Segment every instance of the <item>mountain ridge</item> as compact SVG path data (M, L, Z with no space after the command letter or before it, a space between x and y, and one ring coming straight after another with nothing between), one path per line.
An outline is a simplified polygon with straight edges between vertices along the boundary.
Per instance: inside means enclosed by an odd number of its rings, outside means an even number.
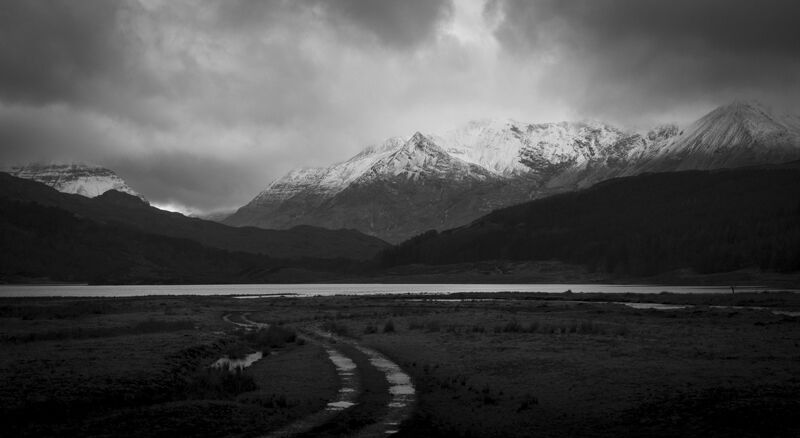
M306 257L333 259L337 258L358 259L368 259L388 245L379 239L353 230L331 230L314 227L291 228L286 230L269 230L250 227L238 228L162 210L151 206L139 198L132 195L112 190L93 198L87 198L82 195L62 193L42 183L13 176L0 172L0 198L16 201L32 202L49 207L56 207L81 217L90 219L99 223L118 223L149 234L191 240L206 246L231 251L237 251L286 259L294 259Z
M776 115L758 103L738 101L715 109L683 129L674 124L663 124L641 132L627 131L599 121L543 123L522 123L512 120L478 120L440 135L426 135L418 132L405 140L394 138L366 148L351 158L328 167L293 171L276 180L250 202L222 221L238 227L247 225L281 229L302 223L330 228L339 228L346 224L366 233L396 243L429 229L444 229L466 223L494 209L562 192L584 188L610 178L653 172L738 167L754 164L780 163L800 158L800 123L795 123L796 117ZM471 201L457 200L458 196L468 197ZM412 144L422 148L410 150Z
M146 198L134 190L120 177L113 171L105 167L75 162L77 163L31 163L6 169L8 173L14 176L39 182L47 185L63 193L76 194L90 198L97 197L110 190L114 190L136 196L144 202L148 202Z

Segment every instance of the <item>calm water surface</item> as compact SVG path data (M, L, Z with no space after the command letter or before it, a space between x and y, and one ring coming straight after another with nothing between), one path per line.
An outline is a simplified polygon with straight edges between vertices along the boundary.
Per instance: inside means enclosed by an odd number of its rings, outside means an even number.
M0 285L0 297L48 297L59 296L82 297L122 297L156 295L230 295L255 297L285 295L306 296L356 295L420 293L424 294L443 294L461 292L533 292L560 293L569 290L573 292L626 293L658 293L662 292L683 293L730 293L730 288L725 286L680 286L634 285L572 284L270 284L254 285L159 285L99 286L77 285ZM772 290L782 290L763 287L737 287L735 292L746 292Z

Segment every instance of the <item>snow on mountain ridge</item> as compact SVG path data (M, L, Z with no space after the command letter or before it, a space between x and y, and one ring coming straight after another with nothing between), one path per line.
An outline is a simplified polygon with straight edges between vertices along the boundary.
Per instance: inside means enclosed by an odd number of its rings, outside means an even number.
M514 120L476 120L440 135L415 134L407 139L395 139L369 147L347 160L328 167L291 172L273 183L261 195L225 220L228 225L285 228L305 224L334 228L352 228L397 243L430 229L442 230L463 225L493 210L540 197L588 187L600 181L647 172L666 172L690 169L711 169L783 162L800 159L800 119L776 115L758 105L736 103L712 111L694 123L680 128L673 124L657 126L647 131L633 132L595 121L525 124Z
M510 119L505 121L483 120L470 122L460 128L435 137L448 152L466 161L479 165L506 177L511 178L526 174L532 170L530 164L535 161L544 163L557 164L570 162L580 164L598 158L604 150L628 134L612 126L597 121L530 124L521 123Z
M404 176L408 179L416 180L424 176L445 177L456 180L467 179L474 179L483 180L492 176L492 172L480 166L467 162L456 157L446 151L434 142L431 138L417 131L408 141L388 155L377 160L360 181L378 178L385 176L396 177Z
M320 196L327 197L335 195L364 174L371 167L382 158L390 154L405 143L404 139L397 137L392 137L380 144L369 146L348 160L337 163L328 167L304 168L293 170L282 177L274 181L256 197L256 201L261 202L282 201L304 191L310 192Z
M680 133L660 142L655 142L645 155L638 169L652 171L661 170L666 163L667 168L662 170L679 170L735 167L755 163L774 163L796 159L800 154L800 125L794 122L798 118L788 115L778 114L757 102L751 101L737 101L717 108L686 127Z
M96 197L110 190L114 190L135 196L146 202L145 198L129 187L125 181L112 171L104 167L79 163L64 164L60 163L44 164L36 163L13 167L8 171L11 175L21 178L28 179L43 183L61 192L81 195L87 197Z
M486 119L474 120L440 135L424 135L418 132L406 139L396 137L368 147L349 159L327 167L296 170L274 181L254 201L265 203L281 202L299 195L311 196L315 199L330 199L353 184L395 178L418 179L426 175L456 180L517 179L531 177L540 180L552 178L548 186L573 185L582 186L616 175L628 175L649 171L723 167L757 159L761 151L751 150L755 144L783 152L765 159L773 162L783 156L790 157L800 143L800 118L780 117L758 103L738 101L718 108L683 129L673 124L660 125L646 132L631 132L597 121L542 123L523 123L510 119ZM735 156L724 162L716 151L737 149ZM693 154L704 157L686 158Z

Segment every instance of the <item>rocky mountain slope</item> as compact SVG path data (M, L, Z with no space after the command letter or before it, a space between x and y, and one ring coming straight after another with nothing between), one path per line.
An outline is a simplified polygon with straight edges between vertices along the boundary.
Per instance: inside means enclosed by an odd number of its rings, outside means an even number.
M101 195L110 190L114 190L132 195L146 201L144 197L130 188L124 180L111 170L103 167L79 163L63 164L44 164L34 163L28 165L12 167L8 171L11 175L21 178L28 179L43 183L63 193L76 194L91 198Z
M223 222L234 226L251 225L266 228L287 228L301 224L335 228L354 228L391 242L398 242L430 229L444 229L466 224L491 210L556 193L583 188L610 178L646 172L725 168L756 164L780 163L800 158L800 123L796 117L776 115L757 103L736 102L716 109L683 129L673 125L662 125L645 132L630 132L601 122L569 122L534 124L511 121L476 121L441 135L415 134L407 140L392 138L381 144L369 147L349 160L328 167L296 170L275 181L255 198Z

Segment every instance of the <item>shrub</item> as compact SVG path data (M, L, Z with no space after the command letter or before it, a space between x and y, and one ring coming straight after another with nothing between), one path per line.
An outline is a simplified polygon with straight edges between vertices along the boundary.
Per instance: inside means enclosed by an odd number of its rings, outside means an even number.
M408 325L409 330L420 330L425 328L425 324L421 321L417 319L414 319L409 321L409 327Z
M342 336L349 336L349 330L347 326L338 322L334 320L335 321L327 321L322 325L322 329Z
M384 333L394 333L395 331L395 327L393 321L394 320L389 319L385 324L383 330Z
M208 368L204 367L199 369L187 380L185 393L191 398L210 399L230 398L241 393L255 390L257 387L253 378L238 368L231 371L221 368Z
M511 320L504 326L502 331L508 333L519 333L524 331L522 326L519 322L515 320Z
M261 328L257 330L243 333L243 338L256 348L268 350L271 348L282 348L288 343L292 343L296 341L297 337L296 333L292 330L278 325L270 325L267 329Z
M232 360L241 359L253 352L251 348L244 344L240 342L236 342L225 345L222 351L222 354ZM268 349L263 353L268 354Z
M527 392L523 397L518 408L517 407L517 412L520 412L524 410L531 409L534 405L538 405L538 398Z

